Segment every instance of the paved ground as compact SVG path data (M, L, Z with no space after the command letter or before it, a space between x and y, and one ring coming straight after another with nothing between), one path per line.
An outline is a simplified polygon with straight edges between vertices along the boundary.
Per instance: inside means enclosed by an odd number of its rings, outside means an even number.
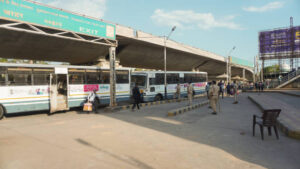
M140 168L144 169L159 168L165 169L170 168L174 169L181 168L197 169L202 168L233 168L237 169L246 168L280 168L299 169L300 142L286 137L281 133L279 141L273 136L265 136L264 142L260 138L258 128L256 137L252 137L251 125L253 113L259 113L259 109L247 99L246 94L242 94L239 105L232 105L233 98L225 98L220 105L224 108L218 116L211 115L209 109L205 107L174 117L166 117L167 111L188 104L184 102L159 105L149 107L133 112L127 110L116 113L87 114L74 111L48 116L44 114L6 118L0 122L0 169L31 169L35 168L42 169L46 168L57 169L61 168L68 169L124 168Z
M288 93L296 95L300 97L300 91L298 90L284 90L281 92L286 93L287 93L290 94Z

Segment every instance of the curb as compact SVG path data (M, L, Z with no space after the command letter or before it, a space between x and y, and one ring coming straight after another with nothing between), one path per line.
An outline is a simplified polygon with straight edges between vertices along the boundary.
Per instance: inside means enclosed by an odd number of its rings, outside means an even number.
M152 102L142 103L141 102L140 107L149 107L149 106L165 104L170 103L174 103L178 101L177 99L169 99L171 100L167 100ZM107 107L105 110L106 112L111 111L109 112L114 112L123 110L127 110L132 108L133 104L129 104L131 105L118 106L114 107ZM194 100L195 99L206 96L206 94L202 94L194 96ZM183 101L185 101L189 99L187 98L183 98L179 100L180 102Z
M288 125L283 122L282 119L278 119L278 121L277 125L280 130L287 136L295 139L299 139L300 141L300 130L298 131L293 130L288 127ZM249 100L250 100L262 110L263 110L263 106L256 101L253 97L249 96L248 95Z
M184 107L182 108L170 110L167 115L169 117L175 116L181 114L185 112L190 111L199 107L201 107L210 103L209 102L208 100L197 104L196 104L189 106Z
M300 97L300 95L298 94L291 93L283 91L270 90L266 90L262 92L256 91L247 91L245 92L252 93L278 93L292 96L299 97Z
M292 96L299 97L300 97L300 95L298 94L291 93L282 91L278 91L277 93L279 93Z

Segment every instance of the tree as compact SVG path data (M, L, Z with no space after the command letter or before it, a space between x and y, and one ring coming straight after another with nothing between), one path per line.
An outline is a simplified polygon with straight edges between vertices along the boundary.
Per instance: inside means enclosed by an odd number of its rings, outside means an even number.
M271 66L265 67L264 69L264 73L267 74L276 74L280 72L280 68L279 65L273 65Z

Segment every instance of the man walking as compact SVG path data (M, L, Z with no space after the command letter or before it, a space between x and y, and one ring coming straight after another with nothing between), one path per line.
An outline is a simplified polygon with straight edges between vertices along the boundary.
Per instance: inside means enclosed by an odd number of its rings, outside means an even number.
M238 102L237 96L238 94L238 85L237 85L235 80L233 84L234 98L234 103L232 104L237 104Z
M132 110L133 112L136 105L138 109L140 109L139 105L141 98L140 90L139 89L137 83L136 83L134 88L132 89L132 93L134 101L133 108L132 106Z
M193 93L193 87L191 83L190 82L187 89L189 90L187 91L188 93L189 106L192 105Z
M209 92L210 104L213 110L212 114L215 115L217 114L217 105L219 93L219 88L216 84L216 81L213 81L211 86L210 87Z
M209 98L209 94L210 82L208 82L205 88L207 95L208 100Z
M181 94L180 93L181 87L179 83L178 83L176 87L176 92L174 93L174 97L172 98L176 99L177 98L178 103L180 100Z

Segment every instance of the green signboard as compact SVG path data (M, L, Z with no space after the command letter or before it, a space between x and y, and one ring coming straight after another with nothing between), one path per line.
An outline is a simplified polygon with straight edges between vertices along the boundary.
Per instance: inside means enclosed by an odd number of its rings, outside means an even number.
M62 10L48 7L35 3L23 0L0 0L0 18L7 18L11 19L39 25L61 29L66 31L70 31L89 35L94 36L106 38L115 40L116 36L115 37L116 31L116 26L112 24L106 23L101 21L88 18L78 15L66 12Z
M240 58L234 57L230 57L232 58L231 62L232 60L232 63L241 65L253 68L254 66L253 62L248 61Z

